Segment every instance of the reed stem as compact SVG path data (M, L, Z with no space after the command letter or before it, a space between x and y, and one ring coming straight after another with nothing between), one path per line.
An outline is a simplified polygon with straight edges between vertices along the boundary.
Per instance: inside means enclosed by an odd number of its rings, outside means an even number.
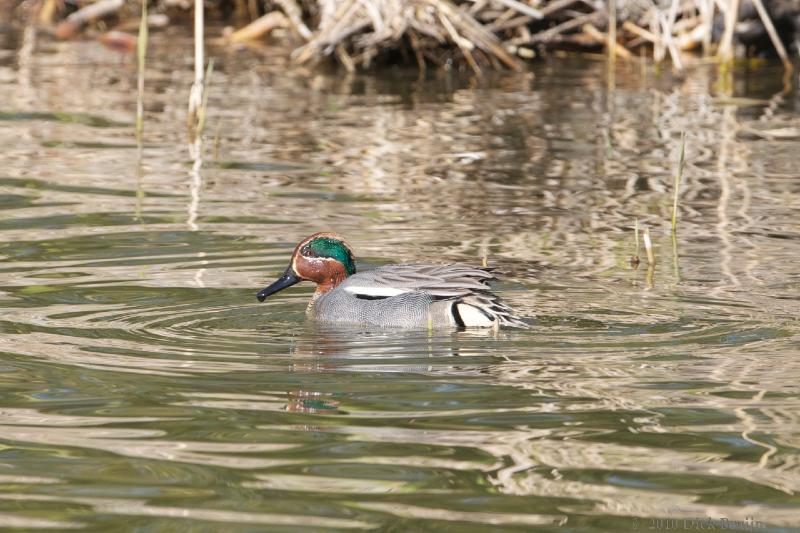
M751 0L757 11L776 51L780 57L786 71L791 72L793 71L793 67L792 63L789 59L788 54L761 0Z
M639 254L640 250L639 235L639 226L638 219L636 217L634 226L635 246L635 251L634 255L629 258L629 262L634 269L637 269L640 263L640 259Z
M677 228L678 201L680 185L685 164L685 143L686 135L683 131L681 135L681 140L679 160L678 169L674 181L673 207L672 212L672 223L671 221L672 232L675 233Z
M733 58L733 43L735 26L738 18L739 4L741 0L729 0L727 4L727 11L725 14L724 31L720 41L720 45L718 49L718 58L724 66L729 66Z
M144 196L144 190L142 186L143 176L143 138L144 116L144 97L146 52L148 41L147 0L142 0L142 5L141 16L137 41L137 98L135 132L137 151L136 182L136 202L134 215L134 219L138 221L142 221L142 216Z
M643 241L649 265L655 265L655 258L651 239L650 235L649 228L645 228L643 232Z
M189 100L187 121L189 141L190 145L194 144L198 135L199 111L202 105L204 77L204 7L203 0L195 0L194 17L194 66L195 76L193 84L190 91Z
M677 240L677 236L673 231L672 236L672 242L673 264L673 273L676 283L680 283L681 279L679 267L678 247Z
M607 46L609 61L612 65L616 62L617 40L616 28L617 24L616 7L616 0L608 0L608 17Z
M204 131L207 116L209 80L214 68L214 62L212 58L208 63L204 76L202 96L200 108L198 109L197 116L196 139L201 139Z
M145 76L145 64L148 35L147 12L147 0L142 0L142 8L138 39L137 40L137 59L138 63L137 80L137 97L136 124L135 128L137 147L141 150L143 139L144 90Z

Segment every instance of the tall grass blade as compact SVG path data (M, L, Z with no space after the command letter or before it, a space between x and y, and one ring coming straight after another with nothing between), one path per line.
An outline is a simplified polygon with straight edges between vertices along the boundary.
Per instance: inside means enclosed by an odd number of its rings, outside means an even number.
M648 260L649 265L655 265L655 257L654 253L651 239L649 229L646 228L643 233L643 241L646 253Z
M187 120L188 134L188 141L190 146L194 145L197 137L197 128L199 120L198 114L202 103L203 92L204 56L204 5L203 0L195 0L194 13L194 62L195 78L190 90L189 99Z
M141 17L137 42L137 100L135 130L136 143L137 147L136 198L136 203L134 217L137 220L141 221L142 217L144 194L144 190L142 186L143 174L143 139L144 117L144 98L146 53L148 41L147 0L142 0L142 4Z
M142 8L138 39L137 40L137 60L138 64L137 81L137 99L136 122L136 137L137 145L141 150L143 133L144 95L145 69L145 64L148 36L147 11L147 0L142 0Z
M680 185L685 164L685 143L686 135L684 131L681 135L681 142L678 168L674 182L673 207L672 212L672 220L671 224L673 233L675 233L677 228L677 224L678 202Z
M198 138L202 137L204 131L207 114L208 94L209 83L210 77L213 71L214 63L213 59L210 59L205 72L203 83L203 88L201 104L197 116L197 126L195 134Z

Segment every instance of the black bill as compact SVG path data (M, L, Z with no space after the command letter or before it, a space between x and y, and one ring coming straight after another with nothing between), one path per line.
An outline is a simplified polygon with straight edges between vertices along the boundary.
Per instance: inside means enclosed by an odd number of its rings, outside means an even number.
M269 296L302 281L302 280L294 271L291 265L290 265L279 279L257 293L257 298L261 303Z

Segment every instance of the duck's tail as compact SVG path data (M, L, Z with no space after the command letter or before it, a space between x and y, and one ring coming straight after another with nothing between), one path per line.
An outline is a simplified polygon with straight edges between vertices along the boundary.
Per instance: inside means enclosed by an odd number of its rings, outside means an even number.
M455 299L451 307L451 313L456 324L462 327L484 327L505 326L523 328L528 328L527 324L507 305L495 294L488 292L477 292Z

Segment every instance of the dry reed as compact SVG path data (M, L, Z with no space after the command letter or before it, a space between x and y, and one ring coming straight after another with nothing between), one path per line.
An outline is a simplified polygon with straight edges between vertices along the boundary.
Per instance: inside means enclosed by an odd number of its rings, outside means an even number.
M741 0L664 0L657 2L633 0L304 0L272 0L261 6L252 1L240 11L249 13L252 22L230 34L230 41L236 43L259 38L281 27L296 45L292 56L299 65L334 58L348 69L367 68L380 59L394 61L401 55L423 67L427 64L449 67L459 60L477 73L498 68L520 69L524 61L555 48L580 49L606 49L610 59L635 60L643 49L659 62L669 57L675 70L683 69L682 53L687 50L700 49L704 55L716 54L723 64L729 64L736 52L737 24L746 16L750 25L756 24L788 70L793 68L784 43L798 41L799 30L791 30L795 35L779 35L776 27L784 27L800 14L797 5L748 0L755 10L739 10ZM69 38L99 19L124 16L126 0L100 0L86 4L62 20L54 32L61 38ZM39 21L52 21L58 1L44 0L38 4ZM202 1L195 0L195 32L201 35L204 22ZM196 84L202 83L202 44L199 39L195 51L200 58ZM192 94L193 109L200 105L200 91L198 87Z
M143 144L144 122L144 103L145 71L146 53L148 41L147 0L142 0L142 9L137 40L137 98L135 132L137 151L136 182L136 202L134 218L141 222L142 209L144 197L144 191L142 187L143 171Z
M629 258L629 262L634 269L638 268L640 261L639 253L640 251L639 225L638 219L636 217L634 226L635 248L634 255Z
M191 87L189 97L187 119L187 127L188 139L190 146L194 146L198 145L200 136L199 127L201 122L200 111L202 104L204 89L204 5L203 0L195 0L194 17L194 81ZM193 158L198 157L198 154L194 153Z
M698 48L711 54L715 15L724 21L724 32L718 49L723 58L732 58L739 0L731 0L728 4L706 0L672 0L668 2L646 3L635 0L608 0L590 3L576 0L546 0L542 2L527 0L309 0L299 5L293 0L280 0L277 4L288 19L289 28L303 42L293 53L294 60L302 64L333 56L350 70L369 67L381 54L410 52L421 67L426 63L448 66L458 54L474 72L480 73L486 68L504 67L518 69L522 61L553 47L605 47L612 61L616 58L630 60L636 56L630 52L638 48L650 48L657 62L669 56L676 71L683 68L682 51ZM787 53L761 0L753 0L760 19L778 54L790 69Z
M655 257L654 253L651 239L649 229L645 228L642 236L647 258L649 265L655 265Z
M137 74L137 98L136 121L135 129L137 146L141 153L142 144L144 121L144 94L145 72L145 63L148 38L147 9L147 0L142 0L142 9L137 42L137 61L138 65Z

